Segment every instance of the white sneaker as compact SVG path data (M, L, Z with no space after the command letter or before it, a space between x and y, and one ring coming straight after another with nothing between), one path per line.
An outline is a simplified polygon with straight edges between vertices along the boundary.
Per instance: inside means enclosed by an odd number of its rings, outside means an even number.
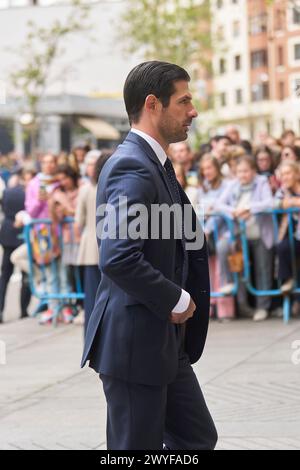
M235 286L234 285L233 283L225 285L221 288L220 288L219 292L224 295L228 295L232 294L233 291Z
M257 322L261 321L265 321L268 317L268 311L264 309L258 309L257 311L256 309L253 319L253 321Z
M283 295L284 294L289 293L291 290L292 292L293 286L294 288L294 283L293 279L290 279L282 285L280 289Z

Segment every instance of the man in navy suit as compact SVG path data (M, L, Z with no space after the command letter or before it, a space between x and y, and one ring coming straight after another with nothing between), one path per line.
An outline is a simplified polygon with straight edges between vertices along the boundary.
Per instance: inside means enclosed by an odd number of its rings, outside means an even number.
M164 215L159 222L167 224L171 231L167 237L157 224L151 209L159 204L168 209L174 206L191 209L191 204L176 179L172 164L167 156L168 144L185 140L192 121L197 115L189 88L190 77L186 71L177 65L156 61L141 63L130 72L124 85L124 99L132 130L103 168L98 182L97 201L97 232L102 278L98 289L94 308L87 327L82 368L89 359L89 365L100 374L107 403L107 448L117 450L141 450L180 449L213 450L217 441L217 432L191 365L200 359L204 346L208 329L210 291L206 243L195 213L191 210L191 217L179 220L177 211L168 220ZM135 207L143 207L143 236L133 236L129 230L124 236L124 213L127 213L127 227L134 221ZM127 212L123 210L121 200L126 202ZM116 230L110 230L114 221ZM187 232L192 233L194 237L188 237ZM107 208L104 218L103 207Z

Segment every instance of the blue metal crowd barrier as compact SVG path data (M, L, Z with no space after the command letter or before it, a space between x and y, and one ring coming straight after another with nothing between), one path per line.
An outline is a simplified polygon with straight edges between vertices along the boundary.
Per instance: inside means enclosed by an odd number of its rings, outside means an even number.
M288 323L290 318L291 306L291 300L293 295L300 294L300 288L298 284L298 270L296 261L295 244L293 221L293 216L295 213L299 215L299 209L295 208L289 209L281 209L269 210L258 213L257 215L272 215L274 230L274 237L275 247L279 241L278 237L279 233L279 222L278 220L280 215L287 215L288 219L288 237L291 254L293 272L294 288L290 292L283 295L281 290L279 280L277 289L265 290L260 290L253 286L251 279L249 248L246 235L246 223L242 220L239 221L240 229L240 235L242 244L244 263L243 281L245 284L248 291L255 296L267 296L274 297L283 296L283 318L285 323Z
M75 244L74 219L69 217L64 219L61 223L54 224L50 219L33 219L24 229L24 238L27 248L29 267L29 281L32 294L40 300L39 304L33 315L36 316L48 302L56 303L53 309L52 321L55 326L62 308L69 303L74 310L76 307L75 302L84 298L84 294L81 283L79 268L76 264L76 259L72 265L75 283L75 289L72 289L68 279L67 266L62 263L62 258L64 250L63 233L63 226L67 225L70 233L70 242ZM60 288L60 281L62 275L67 280L65 284L66 289L62 292ZM39 258L37 262L37 251Z
M261 290L257 287L253 286L251 278L251 264L249 250L249 246L246 234L246 222L240 219L237 221L224 214L217 212L211 214L215 221L214 238L216 244L218 238L217 218L222 218L226 224L230 235L230 241L233 242L241 241L243 256L243 272L239 275L234 273L234 290L229 294L224 294L212 291L211 296L217 298L229 296L234 296L237 294L239 281L243 282L248 292L256 297L263 296L277 297L282 295L283 299L283 319L286 324L290 318L292 296L300 294L299 277L299 270L296 264L295 241L293 223L293 215L300 212L296 207L292 209L281 209L269 210L261 212L255 215L271 215L273 219L275 247L278 242L279 226L279 216L286 214L288 218L288 237L290 246L293 269L294 288L283 296L279 283L277 289Z
M67 302L74 302L80 299L85 299L81 284L79 270L74 259L75 289L61 292L58 285L53 284L51 293L49 290L49 276L59 281L60 269L67 269L63 264L59 266L64 248L62 229L65 224L69 225L72 243L75 239L74 228L74 218L65 218L63 222L55 225L60 255L54 257L55 248L53 244L53 222L49 219L34 219L24 228L24 237L27 247L29 266L29 277L32 294L40 300L40 304L36 310L35 315L40 311L42 306L52 300L56 300L57 304L52 319L55 325L60 312ZM240 240L242 247L244 261L242 274L233 273L234 286L231 293L226 295L216 291L211 292L212 298L219 298L227 296L236 296L238 292L239 282L242 281L251 295L256 296L282 296L279 284L277 289L261 290L257 287L253 286L251 278L251 266L248 241L246 234L246 223L242 220L237 221L224 214L215 212L210 215L214 220L213 237L216 244L219 239L219 229L218 218L222 218L226 226L230 242L234 243ZM291 306L291 297L300 293L300 287L298 281L298 271L296 263L293 222L293 214L299 213L299 209L276 209L262 212L256 215L272 215L273 219L275 244L278 242L278 236L279 228L278 217L284 214L288 215L288 235L293 263L294 287L291 292L283 296L283 318L285 322L289 322ZM33 237L40 253L40 261L37 265L34 255ZM37 272L41 281L37 286ZM43 250L45 255L43 263ZM46 254L49 256L46 261ZM51 252L53 256L49 258Z

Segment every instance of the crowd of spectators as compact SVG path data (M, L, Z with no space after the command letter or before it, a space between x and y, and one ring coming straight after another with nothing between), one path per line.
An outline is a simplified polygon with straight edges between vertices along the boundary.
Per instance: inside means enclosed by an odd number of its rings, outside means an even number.
M283 295L292 291L295 283L293 276L293 262L288 233L288 217L284 214L280 217L278 237L274 238L274 223L272 215L263 212L274 209L300 208L300 138L291 130L286 130L278 140L264 133L255 143L242 139L237 127L229 126L223 134L214 136L194 152L186 141L172 144L169 149L169 155L173 163L177 178L196 210L202 208L204 215L204 228L208 242L210 270L212 289L223 295L211 301L211 314L223 322L237 317L251 317L255 321L266 320L271 314L282 315L280 300L267 296L251 297L240 281L237 296L233 296L234 281L230 258L235 249L225 219L213 214L220 213L235 221L244 220L249 248L252 279L257 289L268 291L278 282ZM75 269L80 270L85 297L81 310L75 310L67 301L60 312L60 319L66 323L76 322L84 324L91 312L100 278L98 266L99 259L95 229L96 194L98 177L103 166L112 153L111 149L93 150L83 143L76 145L70 155L62 151L58 156L50 153L40 154L36 160L28 158L22 159L14 153L0 156L0 196L2 207L2 219L0 233L0 243L3 249L0 283L0 323L2 323L7 287L16 266L21 278L20 309L22 318L26 318L31 297L29 282L29 266L27 248L21 237L23 227L33 219L51 219L54 226L51 257L55 257L57 268L54 276L49 264L45 269L44 288L49 291L69 292L75 282ZM300 218L296 212L293 217L294 246L296 258L300 255ZM67 217L74 217L74 226L62 225L63 253L57 245L55 227ZM40 324L51 322L58 300L52 299L40 316ZM38 250L32 249L35 260L34 276L37 283L41 280ZM292 311L295 316L300 314L300 303L295 295ZM214 237L216 225L219 238Z

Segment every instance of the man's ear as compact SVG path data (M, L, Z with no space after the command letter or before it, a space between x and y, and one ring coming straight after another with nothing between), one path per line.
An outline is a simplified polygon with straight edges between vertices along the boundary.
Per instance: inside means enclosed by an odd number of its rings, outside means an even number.
M150 111L154 111L156 109L157 105L157 101L158 101L155 95L151 94L147 96L145 100L145 106L146 110Z

